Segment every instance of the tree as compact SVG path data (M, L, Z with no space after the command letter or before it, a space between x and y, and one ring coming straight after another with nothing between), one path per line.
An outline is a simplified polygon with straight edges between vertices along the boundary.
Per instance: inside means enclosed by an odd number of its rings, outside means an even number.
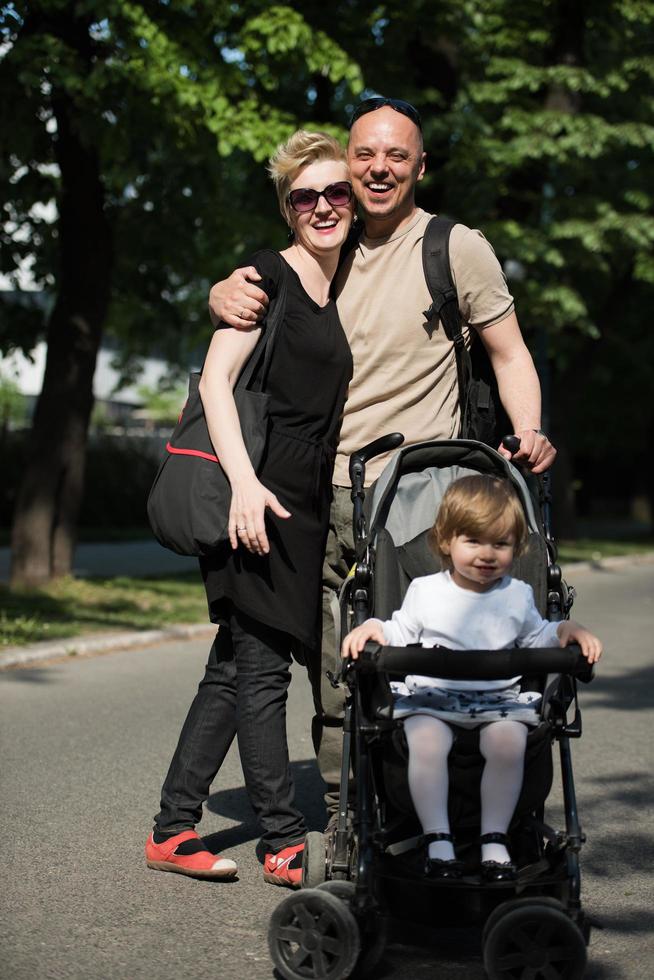
M217 243L227 257L270 234L273 200L269 190L265 210L244 213L262 197L261 160L310 113L313 78L325 79L344 96L361 87L359 69L325 33L311 31L301 15L288 7L251 3L108 0L99 19L93 5L69 0L17 0L3 9L0 83L5 94L0 125L16 136L1 157L0 184L3 194L2 270L14 274L21 260L30 257L35 279L57 296L46 329L48 352L43 388L35 412L27 467L18 493L12 536L12 585L35 584L70 571L84 476L84 455L93 399L92 383L98 348L106 326L122 339L128 355L156 339L162 351L181 359L193 341L193 319L179 329L195 302L221 268ZM6 311L0 339L4 350L20 344L30 349L42 324L15 305ZM56 200L57 219L50 223L36 204ZM258 176L254 178L244 159L257 161Z
M382 9L362 45L347 29L339 35L346 50L356 52L369 88L411 99L421 111L428 159L427 177L419 189L419 200L428 210L441 211L485 231L506 267L520 273L510 281L521 323L551 394L549 423L561 452L555 484L569 485L564 464L569 455L578 472L592 461L612 459L606 467L621 475L622 492L644 480L641 458L654 428L654 410L649 394L654 340L642 321L654 298L654 140L652 82L654 75L654 7L636 0L585 4L578 0L562 0L517 4L504 0L470 0L435 3L424 0L408 0L390 15ZM315 16L317 26L334 14L333 8Z
M13 141L0 158L5 228L0 245L3 272L31 255L36 279L58 296L48 325L49 363L14 529L13 581L34 581L68 571L81 486L95 352L104 328L120 338L127 362L156 339L161 354L182 364L206 332L204 312L208 285L264 243L282 243L283 231L262 165L271 148L300 122L341 131L340 124L358 92L402 95L414 102L422 112L429 163L419 202L485 230L501 258L522 274L511 281L526 339L552 370L552 419L556 440L578 460L601 458L610 437L613 466L637 477L633 459L654 428L648 378L652 342L641 321L654 293L652 109L654 10L640 0L583 4L578 0L553 0L517 5L506 0L405 0L400 9L341 0L268 7L260 0L231 3L108 0L98 21L88 5L70 0L21 0L5 7L0 82L7 95L0 122ZM15 304L0 326L0 346L33 345L41 320ZM34 205L56 198L59 220L53 224Z
M500 254L518 261L525 274L513 284L521 320L532 343L546 346L552 368L551 426L565 458L569 453L579 474L585 459L611 456L613 469L621 472L623 496L642 470L638 458L652 431L654 415L647 391L653 344L642 328L642 311L651 305L654 282L654 172L652 106L654 10L637 2L586 4L572 0L518 6L491 0L475 5L478 26L465 53L472 75L459 91L448 120L457 147L445 166L446 201L474 191L473 203ZM493 32L493 54L480 38Z

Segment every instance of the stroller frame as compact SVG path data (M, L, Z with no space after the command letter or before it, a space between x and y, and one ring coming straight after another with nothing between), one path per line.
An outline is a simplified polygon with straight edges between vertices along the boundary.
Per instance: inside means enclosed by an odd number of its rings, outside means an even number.
M334 826L326 832L306 835L302 891L281 902L271 920L269 943L273 960L285 980L332 980L370 975L383 953L385 925L410 908L414 918L414 892L422 893L421 909L428 905L427 894L484 926L482 938L484 964L491 980L558 978L576 980L583 976L591 923L582 909L579 853L585 840L578 815L570 742L582 732L576 680L590 681L593 671L576 646L546 650L466 651L465 667L459 654L442 648L392 648L369 643L358 660L345 662L332 684L347 684L338 815ZM394 828L384 829L376 787L383 782L376 746L397 728L397 721L379 715L379 704L370 693L377 674L403 676L410 673L443 677L490 679L526 674L546 676L548 736L558 743L566 831L555 831L543 822L544 804L524 822L531 828L533 860L520 868L517 881L482 883L478 875L466 874L460 879L428 879L398 858L414 849L416 840L394 840ZM358 625L370 616L375 514L364 491L365 465L373 456L397 447L404 439L396 433L375 441L353 455L350 460L356 564L344 588L343 599L350 605L352 625ZM548 474L539 480L539 519L527 506L529 523L545 537L547 557L546 615L553 622L567 617L575 594L563 580L551 534ZM471 441L457 440L455 445L485 454L509 476L514 469L494 450ZM401 451L406 453L440 445L433 442Z

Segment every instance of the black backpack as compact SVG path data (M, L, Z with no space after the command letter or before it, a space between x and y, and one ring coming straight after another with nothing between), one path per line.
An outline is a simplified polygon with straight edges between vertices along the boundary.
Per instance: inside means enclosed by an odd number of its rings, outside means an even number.
M452 280L449 256L450 233L456 222L435 215L428 223L423 240L422 258L425 278L433 303L423 314L426 320L425 327L430 337L440 321L448 338L454 345L461 412L459 437L477 440L496 448L503 436L514 430L502 406L492 365L484 347L476 332L472 329L470 351L466 347L462 331L457 292ZM347 256L357 245L363 231L362 223L357 222L351 229L341 251L339 269Z
M435 216L428 223L423 240L422 257L426 282L433 302L424 314L426 321L425 327L430 337L440 320L448 338L453 344L455 349L461 416L459 438L478 440L496 448L503 436L514 430L502 406L494 371L486 350L475 330L471 330L471 347L467 349L463 334L457 292L452 280L449 253L450 233L456 222Z

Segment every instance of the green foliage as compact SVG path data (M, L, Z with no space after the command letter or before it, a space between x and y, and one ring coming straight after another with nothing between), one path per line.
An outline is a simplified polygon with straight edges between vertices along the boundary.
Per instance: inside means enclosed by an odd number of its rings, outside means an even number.
M278 91L286 80L286 74L295 67L301 67L301 61L304 57L309 70L317 75L327 79L335 85L345 80L356 93L363 88L363 80L359 66L349 59L343 50L322 30L313 30L301 15L287 6L271 6L258 16L249 21L242 35L242 47L245 59L252 65L255 76L265 90L271 92Z
M70 105L82 142L97 153L114 239L112 305L107 329L121 339L126 358L157 346L160 353L183 364L197 345L207 346L206 294L209 284L256 248L282 243L285 231L262 162L299 125L323 126L342 135L342 128L334 124L339 105L362 88L361 70L330 35L313 29L293 6L199 0L188 3L107 1L99 15L94 4L63 4L57 0L15 0L2 23L0 77L4 98L0 112L0 129L13 134L0 151L0 270L11 276L28 256L36 283L52 293L57 291L59 267L57 226L42 209L55 206L62 191L57 158L58 108ZM29 331L25 329L26 311L11 306L0 330L0 349L33 345L40 320L32 309ZM322 118L314 118L314 87L327 84L334 97Z
M524 272L510 283L528 341L546 331L554 375L555 412L573 450L598 456L610 432L627 458L653 431L648 376L654 351L643 319L654 298L654 6L638 0L511 2L507 0L404 0L403 5L353 4L348 0L267 5L263 0L106 1L99 16L93 4L68 5L56 0L18 0L5 10L0 81L5 95L0 126L12 135L0 154L0 190L3 201L0 268L11 275L21 260L32 256L35 279L50 291L58 288L57 228L37 209L61 194L56 155L56 99L70 100L82 137L98 154L115 244L110 331L121 340L126 364L155 344L160 354L182 365L207 344L206 294L210 285L259 247L284 243L284 230L263 164L273 147L299 124L344 134L343 124L358 96L379 92L411 99L422 112L428 167L418 203L483 229L501 258ZM0 347L34 344L37 313L13 306L0 325ZM577 425L563 425L570 412Z
M520 4L499 0L429 3L419 0L403 5L403 18L392 18L383 31L383 51L403 52L405 77L392 73L384 78L389 63L381 56L376 67L363 64L367 83L388 94L392 77L394 90L415 101L423 116L429 168L420 200L429 210L442 211L486 232L500 258L523 271L511 283L521 324L530 343L546 331L553 368L553 417L558 434L578 456L601 458L610 446L613 461L623 467L624 481L637 481L637 455L651 439L654 416L649 394L654 346L643 319L653 303L654 259L654 7L633 0L589 5L559 0ZM433 31L416 31L416 25L434 24Z
M168 389L155 389L145 385L140 385L137 390L139 396L148 415L148 419L158 424L174 424L178 418L187 396L187 386L178 386Z
M26 417L26 401L15 381L4 377L0 374L0 433L6 432L10 425L16 425L24 422Z
M648 277L654 237L652 210L652 153L654 134L650 85L654 59L644 53L654 34L654 10L634 18L632 5L596 5L588 16L578 5L514 5L498 0L475 4L482 23L491 19L497 28L492 49L486 35L468 34L465 49L470 70L438 130L456 134L456 146L445 169L446 194L466 197L465 184L475 182L475 207L493 219L493 240L504 255L510 236L511 256L526 265L526 280L551 285L534 326L547 310L550 325L572 322L598 331L600 317L595 303L599 281L609 291L616 252L631 266L633 278ZM545 239L548 247L534 254L533 233ZM520 303L521 319L530 326L530 308ZM523 243L515 233L515 220L525 234ZM492 182L485 193L478 185Z

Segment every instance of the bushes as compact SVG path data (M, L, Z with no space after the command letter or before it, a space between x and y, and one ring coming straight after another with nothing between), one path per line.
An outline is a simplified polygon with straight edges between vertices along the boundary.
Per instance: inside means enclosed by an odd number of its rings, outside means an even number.
M148 526L146 510L147 497L159 464L148 440L143 439L109 436L102 436L91 444L87 452L85 490L79 521L80 526L109 527Z
M157 451L151 439L144 438L103 435L92 440L87 450L85 490L79 521L80 528L147 527L146 500L158 466ZM2 446L3 478L0 482L0 527L10 528L16 495L26 454L26 433L9 433Z

